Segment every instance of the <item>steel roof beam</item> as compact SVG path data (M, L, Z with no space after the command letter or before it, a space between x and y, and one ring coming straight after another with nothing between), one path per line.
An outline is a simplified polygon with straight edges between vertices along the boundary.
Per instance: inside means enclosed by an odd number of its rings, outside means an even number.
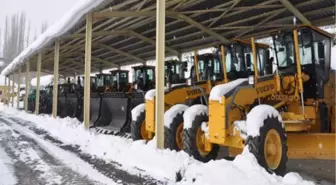
M100 46L101 46L101 47L114 52L125 56L134 60L144 63L146 62L145 60L141 58L126 52L120 50L106 45L104 44L96 44L94 45Z
M299 20L305 24L310 25L311 25L311 23L297 8L287 0L279 0L284 6L286 8L296 16Z

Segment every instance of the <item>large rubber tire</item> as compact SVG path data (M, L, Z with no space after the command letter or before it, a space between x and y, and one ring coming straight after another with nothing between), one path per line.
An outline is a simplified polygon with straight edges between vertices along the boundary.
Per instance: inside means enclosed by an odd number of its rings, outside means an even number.
M259 164L260 165L264 168L270 173L275 173L275 174L283 176L286 172L286 164L288 159L287 154L287 136L286 136L284 128L282 128L282 124L278 119L277 117L268 117L264 120L264 124L260 129L260 135L255 137L249 136L248 135L247 142L246 142L248 146L249 150L256 158ZM273 129L278 133L280 137L282 150L281 151L281 159L279 164L275 169L271 169L268 165L265 158L264 147L265 149L265 140L268 132Z
M133 120L132 119L131 126L131 137L134 141L139 140L140 140L144 139L141 134L141 127L145 120L145 111L143 112L141 112L137 117L135 121Z
M164 129L164 147L169 149L179 151L183 149L183 146L181 149L178 145L176 139L178 127L181 125L183 130L183 116L184 110L183 112L178 114L174 117L170 126L170 128L169 128L165 126ZM183 140L180 142L183 143Z
M196 159L203 162L208 162L208 161L216 159L219 151L219 147L216 143L212 145L212 150L206 155L201 155L197 147L196 141L197 133L198 129L201 128L202 123L208 121L208 116L206 115L197 115L192 122L192 124L191 128L183 130L183 150L190 155Z

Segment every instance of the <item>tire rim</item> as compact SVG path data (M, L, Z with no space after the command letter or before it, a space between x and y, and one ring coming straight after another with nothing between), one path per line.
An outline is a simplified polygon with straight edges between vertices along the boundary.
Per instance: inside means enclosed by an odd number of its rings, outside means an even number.
M196 145L199 152L201 156L205 157L205 156L209 154L210 153L206 151L205 148L205 134L200 127L197 129L196 140Z
M148 133L146 129L145 119L141 124L141 128L140 132L142 139L146 140L150 140L148 138Z
M270 129L272 130L269 130L266 136L264 146L264 154L266 162L269 168L273 170L277 169L281 161L282 155L282 148L281 139L279 133L274 129Z
M183 149L183 143L182 139L183 133L183 122L179 124L176 131L176 136L175 138L178 149L181 150Z

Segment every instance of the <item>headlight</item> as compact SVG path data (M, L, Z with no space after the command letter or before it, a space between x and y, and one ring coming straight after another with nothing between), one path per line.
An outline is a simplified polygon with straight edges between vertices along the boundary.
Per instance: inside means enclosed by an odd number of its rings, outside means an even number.
M252 85L254 84L254 76L249 76L248 79L249 84Z
M190 86L191 86L191 79L187 79L187 85Z

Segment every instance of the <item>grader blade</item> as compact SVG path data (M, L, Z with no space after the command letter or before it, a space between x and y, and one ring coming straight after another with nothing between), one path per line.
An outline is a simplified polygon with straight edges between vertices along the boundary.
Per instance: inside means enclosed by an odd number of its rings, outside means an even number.
M335 133L287 133L288 137L287 143L288 145L288 157L290 158L305 159L326 159L335 160Z
M127 95L125 93L121 92L113 92L109 93L104 93L102 97L101 104L101 110L99 118L95 123L95 126L104 128L116 132L120 132L123 127L127 123L129 115L129 99Z

